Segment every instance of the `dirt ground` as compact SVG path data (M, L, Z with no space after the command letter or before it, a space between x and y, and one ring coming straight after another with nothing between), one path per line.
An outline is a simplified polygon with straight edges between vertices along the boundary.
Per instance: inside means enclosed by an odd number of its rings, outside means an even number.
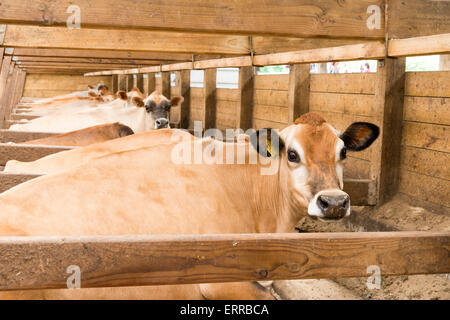
M415 299L428 300L432 299L445 300L450 300L450 275L416 275L412 276L390 276L382 277L381 289L367 289L367 278L360 278L282 281L276 281L274 285L276 292L284 299L380 299L398 300ZM355 225L345 220L334 223L327 223L305 218L297 226L298 232L338 232L361 231L374 231L371 223L383 226L391 230L408 231L450 231L450 216L445 212L439 214L423 208L411 205L410 199L400 195L389 202L378 208L360 207L353 208L352 214L363 216L367 218L362 225Z

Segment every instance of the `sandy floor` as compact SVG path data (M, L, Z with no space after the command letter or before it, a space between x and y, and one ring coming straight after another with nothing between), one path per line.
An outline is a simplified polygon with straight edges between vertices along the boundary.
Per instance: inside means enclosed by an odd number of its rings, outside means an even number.
M450 275L416 275L412 276L392 276L382 277L381 289L367 289L367 278L355 278L324 280L311 280L277 281L274 284L275 291L283 298L288 299L391 299L395 300L414 299L429 299L450 300ZM445 214L437 214L423 208L410 205L408 199L402 196L397 196L393 200L378 208L368 208L358 207L354 209L353 213L367 216L377 222L400 231L426 231L430 230L441 231L450 231L450 215ZM353 225L347 221L342 221L335 223L326 223L306 218L297 225L298 232L334 232L367 231L365 227Z

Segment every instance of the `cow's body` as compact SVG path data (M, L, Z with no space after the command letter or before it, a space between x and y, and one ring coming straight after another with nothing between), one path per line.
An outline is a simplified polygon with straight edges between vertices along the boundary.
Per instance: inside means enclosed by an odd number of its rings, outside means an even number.
M133 131L128 127L119 123L112 123L110 124L104 124L63 134L40 139L33 140L25 142L23 144L46 145L69 146L87 146L92 144L106 141L119 138L133 134Z
M183 136L187 139L194 137L188 133L180 130L163 129L159 130L155 130L125 137L111 141L107 141L102 143L98 143L82 148L56 153L31 162L22 162L14 160L8 161L3 172L16 173L24 173L45 174L54 173L72 168L84 164L93 159L105 156L114 153L128 151L161 144L171 144L171 138L174 131L177 131L177 135Z
M280 150L274 150L274 142L259 132L251 137L250 142L227 144L209 139L198 140L188 139L181 144L172 143L113 153L72 169L34 179L16 187L0 195L0 235L45 236L120 235L131 234L197 234L293 232L298 220L308 214L327 219L339 218L349 213L348 202L338 205L330 203L331 211L323 210L322 216L317 213L318 204L312 203L324 196L333 197L336 202L345 194L342 190L341 156L344 144L325 122L314 123L315 117L305 117L305 122L290 126L281 132ZM106 289L97 295L92 289L48 291L39 291L26 294L40 298L116 298L134 298L138 295L147 298L177 298L180 293L189 293L183 298L273 298L266 290L250 283L236 284L207 284L188 286L154 287ZM179 163L173 151L188 146L192 151L201 149L206 157L201 164ZM226 155L219 156L225 147L244 153L245 164L206 164L217 157L225 161ZM372 128L365 125L352 128L353 133L344 133L345 144L350 139L359 142L370 136ZM261 174L268 167L260 163L250 164L250 160L259 154L271 159L270 167L277 169L271 174ZM3 295L8 298L13 298L20 294L12 292ZM365 143L357 147L367 147L370 143Z

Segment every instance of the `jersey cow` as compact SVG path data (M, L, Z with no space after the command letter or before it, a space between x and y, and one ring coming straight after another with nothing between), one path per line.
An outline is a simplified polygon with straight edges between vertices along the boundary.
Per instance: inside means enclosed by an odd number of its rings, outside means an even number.
M42 236L120 235L131 234L197 234L293 232L295 226L302 217L308 215L334 221L350 214L350 198L343 190L342 166L347 152L366 149L378 136L378 127L368 123L354 123L341 135L318 115L309 113L299 118L296 123L278 132L274 130L259 130L250 135L249 143L223 143L210 138L196 139L114 153L72 169L34 179L0 194L0 235ZM77 298L88 299L111 298L172 298L269 299L273 298L267 289L258 284L250 283L208 284L177 286L64 290L44 290L25 292L0 292L0 298ZM234 150L234 156L243 151L243 164L220 164L226 157L224 150ZM193 164L196 149L202 151L203 161ZM276 170L263 174L268 165ZM185 153L181 159L176 155ZM250 162L256 157L260 161Z
M79 130L101 124L119 122L131 128L136 133L168 127L169 122L168 118L169 112L171 107L179 104L183 101L183 97L175 97L169 100L158 92L154 92L144 100L138 96L133 97L130 103L127 102L128 98L126 94L124 98L127 108L119 108L114 105L118 99L108 104L69 113L59 112L55 114L34 119L26 123L13 125L9 129L17 131L33 131L55 133L62 133ZM119 101L117 103L124 103Z

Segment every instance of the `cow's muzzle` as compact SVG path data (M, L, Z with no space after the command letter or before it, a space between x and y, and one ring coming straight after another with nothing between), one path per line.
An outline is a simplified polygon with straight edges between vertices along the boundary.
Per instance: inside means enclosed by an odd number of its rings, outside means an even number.
M169 122L168 119L162 118L160 118L155 121L155 129L170 128Z
M350 215L350 197L344 192L340 190L328 190L317 193L310 203L308 207L308 214L311 216L317 217L324 221L334 221L339 220L345 217Z

